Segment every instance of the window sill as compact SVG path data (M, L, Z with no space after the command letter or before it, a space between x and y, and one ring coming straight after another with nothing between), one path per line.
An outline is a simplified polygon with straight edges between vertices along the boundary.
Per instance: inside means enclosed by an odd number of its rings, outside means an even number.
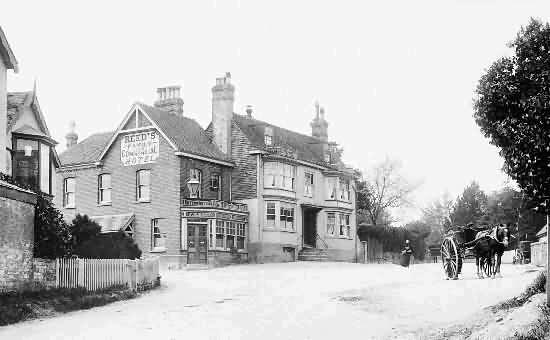
M291 233L295 233L297 232L296 230L286 229L281 229L278 231L283 232Z
M147 203L151 203L151 200L138 200L134 202L134 204Z
M209 249L209 251L213 251L220 252L230 253L232 251L227 249L221 248L215 248L213 249ZM245 249L239 249L238 248L237 253L241 254L242 253L247 253L249 252Z
M264 186L264 189L269 189L280 190L293 193L297 192L294 190L296 189L291 189L280 187L278 187Z
M166 248L164 247L160 248L159 246L159 248L155 248L151 250L150 249L150 253L162 253L166 252Z
M76 209L76 206L65 206L64 209Z
M112 204L112 202L102 202L98 203L98 206L111 206Z

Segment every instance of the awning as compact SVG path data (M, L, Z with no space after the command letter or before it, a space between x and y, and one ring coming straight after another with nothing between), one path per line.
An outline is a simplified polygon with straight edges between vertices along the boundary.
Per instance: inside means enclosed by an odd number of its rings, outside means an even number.
M89 218L97 223L101 226L101 233L105 233L116 232L120 230L124 230L130 223L132 223L135 217L133 213L126 214L111 215L97 216L92 216Z

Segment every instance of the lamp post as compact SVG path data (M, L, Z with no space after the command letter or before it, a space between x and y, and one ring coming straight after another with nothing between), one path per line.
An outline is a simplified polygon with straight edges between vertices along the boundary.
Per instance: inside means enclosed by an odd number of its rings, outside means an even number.
M200 184L200 183L196 177L192 177L187 183L187 186L190 193L190 198L198 198L198 192Z

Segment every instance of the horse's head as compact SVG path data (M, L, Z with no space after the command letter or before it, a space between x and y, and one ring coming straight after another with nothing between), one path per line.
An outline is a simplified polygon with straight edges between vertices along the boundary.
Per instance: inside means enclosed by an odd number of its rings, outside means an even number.
M510 232L508 228L504 226L501 226L497 227L496 237L497 241L502 242L505 248L508 247L510 235Z

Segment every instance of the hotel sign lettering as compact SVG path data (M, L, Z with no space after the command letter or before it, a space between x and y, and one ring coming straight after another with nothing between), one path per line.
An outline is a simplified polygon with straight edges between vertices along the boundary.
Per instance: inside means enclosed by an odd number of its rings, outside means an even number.
M138 133L125 135L122 137L121 148L121 161L124 166L128 166L140 164L154 163L159 156L159 135L157 131L147 131Z

